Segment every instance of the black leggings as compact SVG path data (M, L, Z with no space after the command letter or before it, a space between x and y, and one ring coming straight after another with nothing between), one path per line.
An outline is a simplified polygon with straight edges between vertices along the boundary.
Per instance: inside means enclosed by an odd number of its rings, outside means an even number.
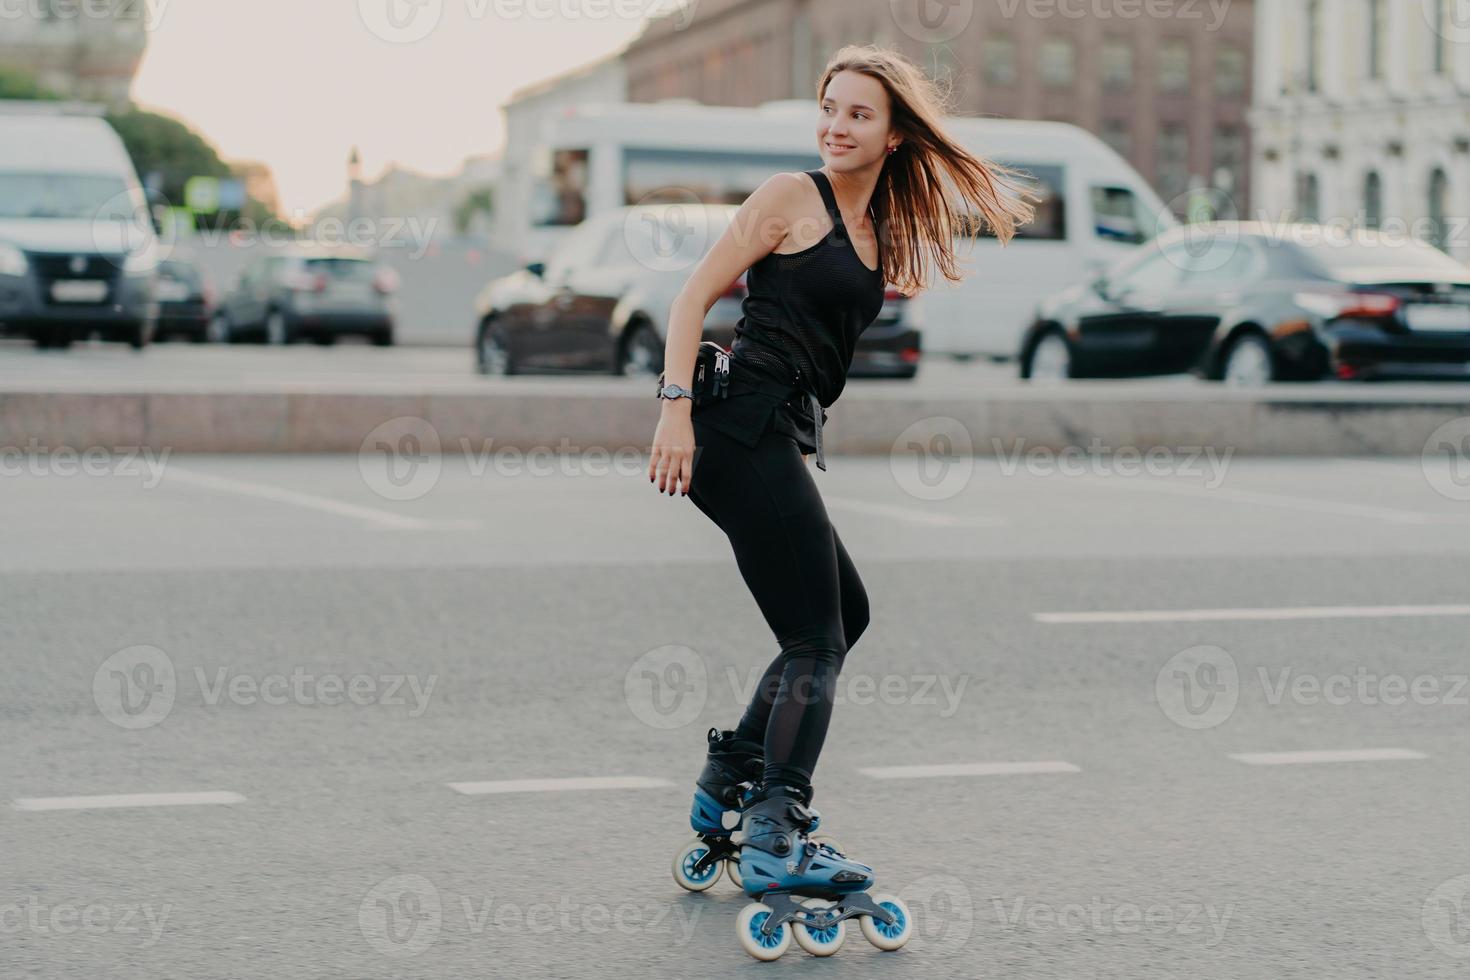
M691 471L689 499L728 536L741 574L780 646L780 652L767 668L736 730L739 737L765 743L764 784L808 790L831 716L837 678L847 652L870 623L867 591L828 516L809 467L793 437L769 427L753 450L695 417L696 451Z

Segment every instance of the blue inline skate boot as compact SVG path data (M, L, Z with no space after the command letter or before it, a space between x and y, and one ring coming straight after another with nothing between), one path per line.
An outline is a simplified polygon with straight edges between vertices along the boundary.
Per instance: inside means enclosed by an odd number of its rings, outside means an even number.
M832 844L809 837L817 822L809 805L810 793L783 786L757 792L748 801L733 841L739 846L739 873L745 893L760 900L744 907L737 920L737 933L742 946L755 959L770 961L782 956L794 937L798 945L816 957L834 954L845 940L845 920L856 917L864 936L879 950L895 950L905 945L912 933L913 919L905 903L895 895L868 893L875 880L873 869L848 858Z
M739 739L734 732L711 728L708 733L708 752L705 767L698 778L690 815L690 825L698 836L675 855L672 867L674 881L689 891L703 891L714 885L728 867L732 879L738 886L738 850L730 841L731 833L738 824L740 812L763 771L763 744Z

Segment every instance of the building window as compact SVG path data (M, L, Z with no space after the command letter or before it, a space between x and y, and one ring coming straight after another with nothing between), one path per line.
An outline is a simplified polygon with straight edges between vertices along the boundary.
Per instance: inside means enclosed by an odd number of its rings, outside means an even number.
M1306 222L1319 222L1320 216L1318 179L1314 173L1299 173L1297 177L1296 196L1298 220Z
M1179 123L1165 123L1160 127L1158 136L1157 191L1167 202L1187 191L1188 181L1188 160L1189 138L1187 125Z
M1428 188L1427 215L1430 221L1429 242L1447 253L1448 249L1448 225L1446 218L1448 191L1448 179L1444 169L1436 168L1430 175Z
M1014 41L1008 35L985 38L982 47L982 53L984 77L988 84L999 86L1009 86L1015 84L1017 76L1016 54Z
M1448 68L1447 49L1451 26L1448 19L1448 7L1447 0L1432 0L1427 11L1431 23L1432 69L1435 74L1445 74Z
M1239 189L1245 161L1245 133L1243 127L1231 123L1217 126L1213 135L1211 177L1215 187L1234 195Z
M1104 120L1100 134L1105 143L1127 160L1131 154L1131 131L1130 122L1125 119L1112 118Z
M1129 41L1121 39L1114 39L1103 42L1100 53L1100 66L1102 86L1106 91L1125 91L1131 88L1133 71L1133 48Z
M1381 227L1382 219L1382 183L1380 175L1375 171L1370 171L1365 175L1363 192L1364 210L1364 227L1371 229L1377 229Z
M1052 87L1070 87L1074 81L1074 45L1070 39L1062 38L1053 38L1042 41L1039 50L1039 73L1043 84Z
M1319 0L1308 0L1306 8L1306 87L1308 92L1318 92L1320 79L1319 79L1318 40L1321 28L1320 4Z
M1170 40L1161 45L1158 52L1159 62L1158 84L1161 91L1167 94L1187 93L1190 87L1190 55L1188 42L1183 40Z
M1245 50L1232 47L1220 47L1216 52L1215 86L1217 95L1223 97L1239 97L1245 94L1248 68Z
M1373 79L1383 79L1384 62L1383 57L1387 34L1387 0L1368 0L1368 78Z

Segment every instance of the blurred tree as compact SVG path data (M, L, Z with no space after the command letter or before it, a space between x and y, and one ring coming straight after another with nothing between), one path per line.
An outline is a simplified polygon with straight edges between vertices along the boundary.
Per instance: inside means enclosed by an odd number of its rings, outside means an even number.
M465 234L476 213L483 213L488 217L494 214L494 201L493 186L487 185L467 195L455 209L454 218L456 232L461 235Z
M58 93L42 88L31 74L0 66L0 99L43 100L58 100L62 98Z

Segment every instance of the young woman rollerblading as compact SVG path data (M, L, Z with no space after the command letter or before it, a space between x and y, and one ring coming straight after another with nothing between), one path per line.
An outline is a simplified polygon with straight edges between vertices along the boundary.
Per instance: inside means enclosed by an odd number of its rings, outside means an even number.
M806 456L827 469L822 436L826 412L842 392L857 339L879 314L887 285L910 297L926 286L930 264L948 279L959 280L952 240L984 220L1004 245L1033 212L1024 189L1006 179L1015 173L972 154L943 131L941 98L919 68L894 52L865 44L841 48L818 80L814 137L822 168L770 177L748 197L672 303L649 478L660 492L685 495L729 538L739 571L780 646L734 730L711 740L690 823L704 836L718 818L722 835L676 858L675 877L687 888L723 860L729 868L738 844L738 875L746 894L763 899L741 913L738 933L745 949L762 960L778 957L793 938L810 952L826 956L841 944L845 919L856 917L875 946L895 949L906 941L913 922L897 897L870 894L874 871L813 838L812 777L831 717L837 674L870 620L865 587L824 506ZM748 286L723 382L711 386L703 371L698 407L692 398L705 314L742 271ZM730 836L733 811L739 811L740 828ZM717 844L723 857L704 860Z

